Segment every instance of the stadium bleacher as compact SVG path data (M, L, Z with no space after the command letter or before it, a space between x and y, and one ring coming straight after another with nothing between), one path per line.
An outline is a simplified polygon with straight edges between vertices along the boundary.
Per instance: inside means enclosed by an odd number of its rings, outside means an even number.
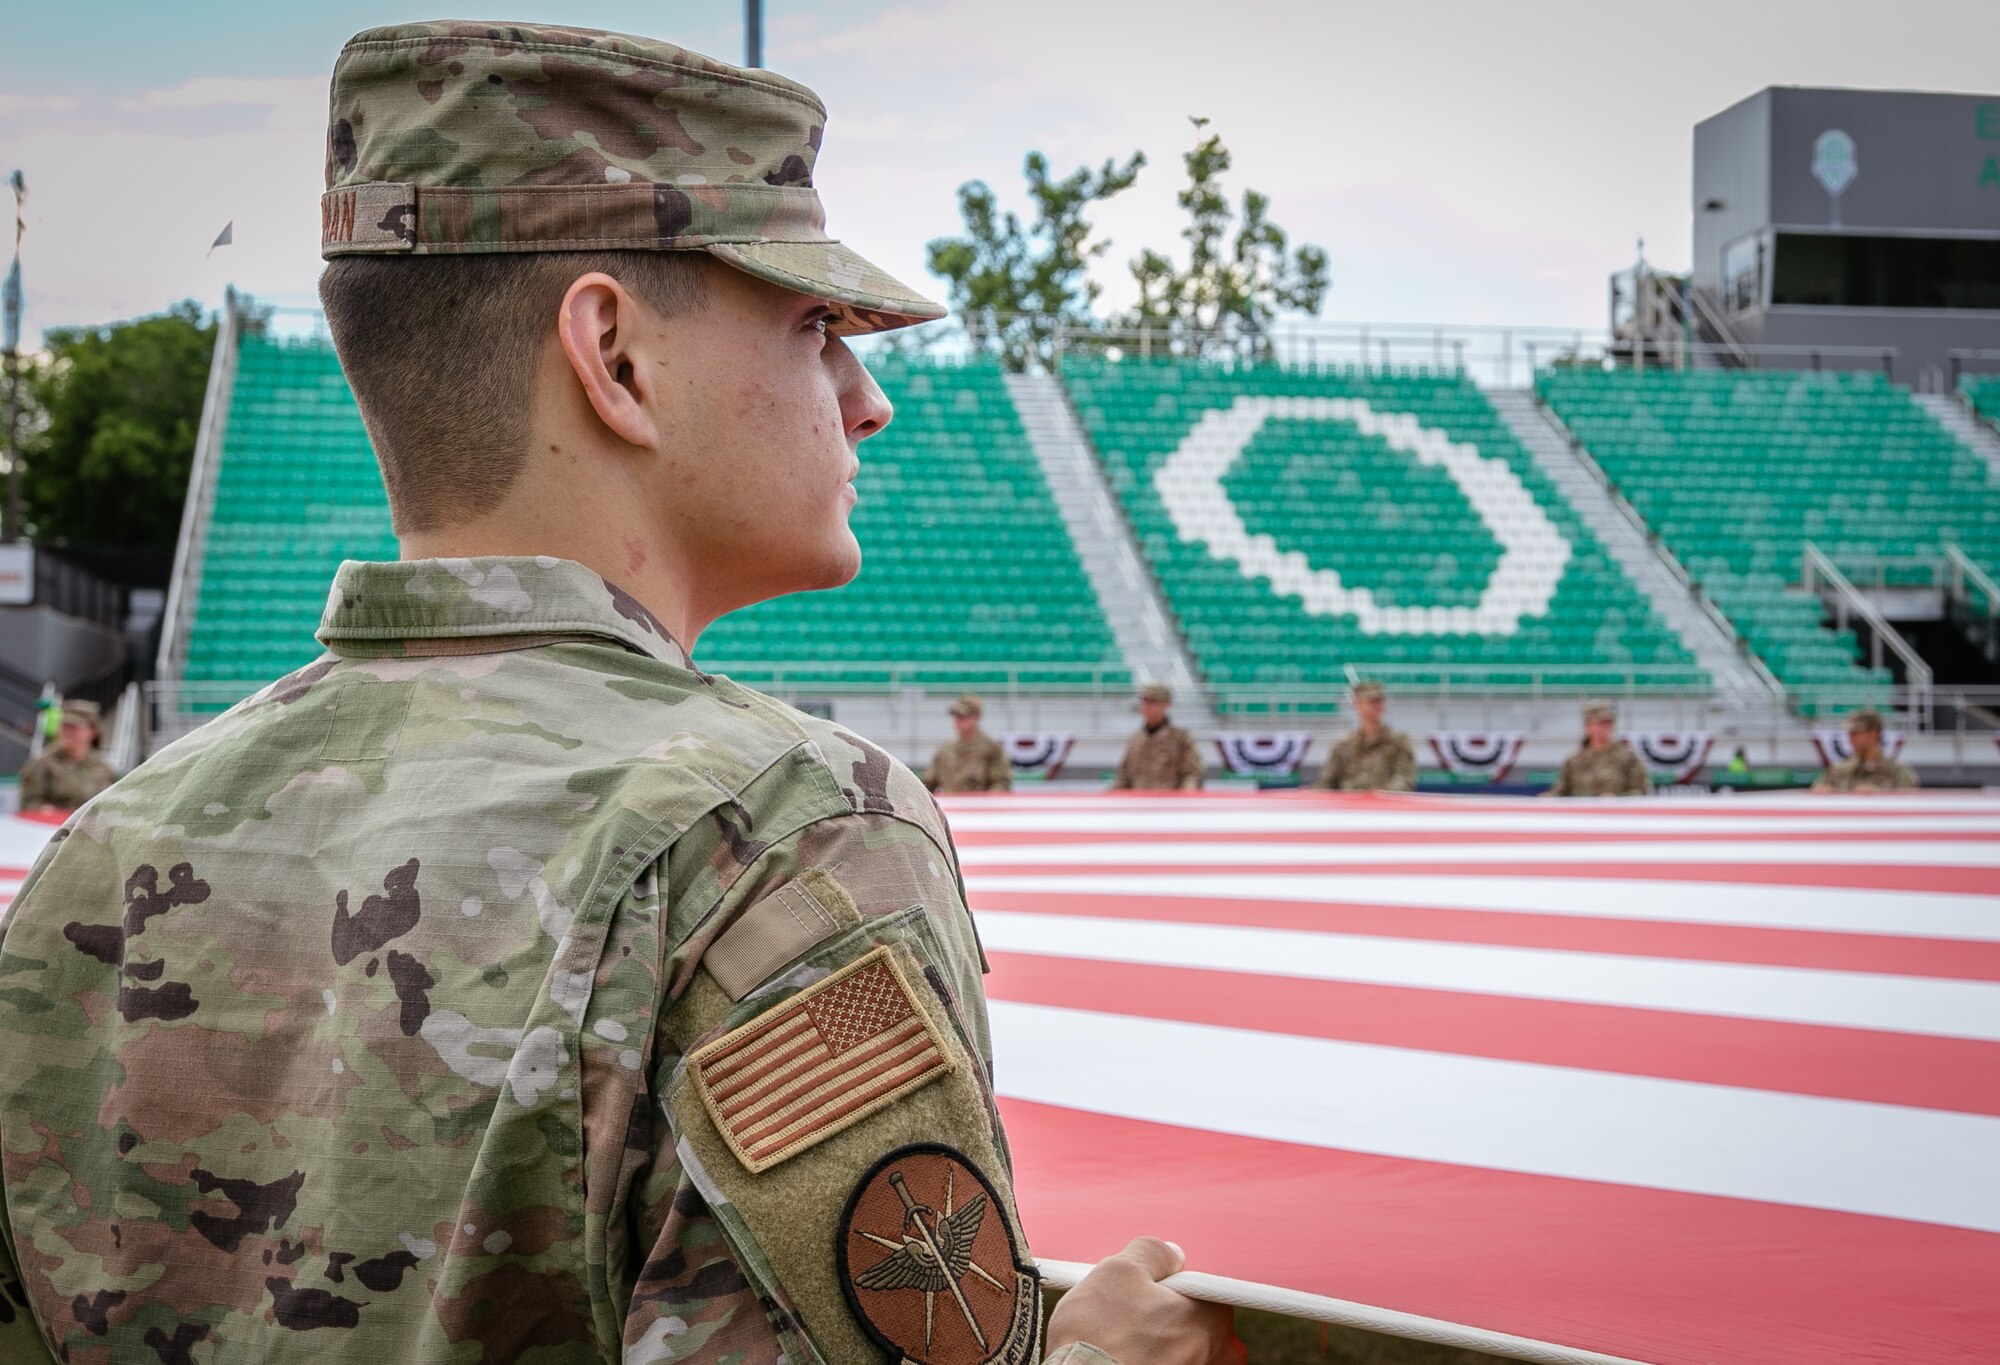
M700 657L728 664L748 682L769 678L782 663L787 680L885 684L890 663L910 662L902 680L986 686L1017 680L1042 686L1127 681L1113 641L993 362L941 364L886 355L874 360L875 371L898 411L894 423L865 447L852 524L864 549L864 572L848 588L765 603L718 622L699 644ZM359 415L330 345L320 340L276 341L252 334L242 339L188 652L188 682L259 684L310 661L318 651L312 637L334 569L343 558L393 558L396 553L383 486Z
M1230 709L1254 708L1275 686L1341 684L1346 668L1416 684L1457 679L1475 685L1702 687L1707 681L1681 643L1543 477L1483 394L1462 374L1248 367L1076 357L1065 363L1064 379L1202 670ZM1178 471L1161 472L1208 414L1260 409L1268 413L1220 479L1250 537L1268 536L1277 555L1302 554L1313 569L1333 569L1348 588L1367 587L1377 609L1372 629L1354 614L1315 605L1181 534L1162 492ZM1405 415L1511 472L1514 505L1482 517L1442 460L1418 457L1338 416L1327 400L1360 400L1375 416ZM1495 579L1508 517L1519 517L1529 559L1558 545L1543 592L1480 609L1481 599Z
M704 635L699 652L746 682L771 678L770 664L789 662L788 681L887 684L889 663L916 663L901 678L988 687L1014 681L1041 686L1122 684L1130 679L1006 389L997 360L977 359L955 364L907 358L891 352L870 356L870 368L895 406L895 420L863 446L852 526L865 554L862 573L845 589L775 599L721 619Z
M1537 382L1541 395L1619 490L1788 687L1804 692L1840 688L1852 703L1891 683L1888 673L1864 669L1854 639L1823 627L1820 603L1794 590L1805 544L1812 542L1837 564L1878 572L1891 584L1929 581L1926 565L1952 543L1984 567L2000 564L2000 494L1981 460L1946 432L1903 390L1875 373L1551 370Z

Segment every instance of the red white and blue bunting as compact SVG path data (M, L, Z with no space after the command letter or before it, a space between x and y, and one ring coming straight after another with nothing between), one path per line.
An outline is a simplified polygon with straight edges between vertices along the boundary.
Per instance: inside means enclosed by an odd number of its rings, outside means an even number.
M1444 769L1455 775L1485 775L1495 782L1503 780L1519 758L1526 736L1519 732L1438 732L1430 735L1430 743Z
M1714 742L1713 732L1695 730L1686 731L1634 732L1623 736L1651 770L1669 772L1674 783L1684 783L1692 780L1704 767Z
M1816 729L1810 735L1824 767L1851 758L1853 752L1845 731L1833 729ZM1882 735L1882 751L1892 760L1898 756L1904 744L1905 732L1898 730L1885 730Z
M1000 741L1015 773L1023 775L1032 774L1051 779L1058 776L1074 745L1075 734L1062 732L1005 734Z
M1303 732L1231 732L1218 735L1215 741L1225 768L1233 774L1261 776L1288 776L1298 771L1310 746L1311 736Z

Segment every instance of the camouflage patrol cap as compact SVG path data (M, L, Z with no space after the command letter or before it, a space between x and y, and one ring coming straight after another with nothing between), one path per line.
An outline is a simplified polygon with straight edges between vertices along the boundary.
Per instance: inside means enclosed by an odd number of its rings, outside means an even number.
M955 717L976 716L983 714L983 704L980 698L974 694L966 693L957 697L949 707L949 714Z
M1618 718L1615 706L1608 701L1587 701L1581 710L1585 723L1601 721L1614 721Z
M1170 703L1172 699L1171 689L1165 684L1155 682L1144 684L1139 690L1139 700L1149 702Z
M832 303L836 333L872 333L937 318L945 312L828 235L812 175L827 115L812 90L770 72L736 67L656 40L570 27L443 21L367 29L346 43L332 76L322 256L611 250L701 250L772 284Z
M1884 730L1884 719L1880 712L1869 707L1850 713L1846 722L1846 729L1849 734L1859 730L1870 731L1879 734Z
M98 703L85 700L66 700L62 705L61 723L83 725L99 730L102 728L102 709Z
M1354 684L1352 688L1352 696L1355 701L1370 699L1382 699L1385 695L1384 686L1379 682L1368 679Z

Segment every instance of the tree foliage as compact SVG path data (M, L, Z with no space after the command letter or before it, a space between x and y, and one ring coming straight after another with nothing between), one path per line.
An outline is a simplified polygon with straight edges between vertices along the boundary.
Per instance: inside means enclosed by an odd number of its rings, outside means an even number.
M24 424L23 485L25 519L38 539L132 546L171 546L176 539L203 403L217 325L190 299L159 315L104 326L55 329L45 335L46 354L24 380L30 420Z
M968 182L957 193L965 234L931 241L927 250L929 269L947 282L950 302L975 344L999 350L1011 368L1021 369L1032 359L1048 360L1057 326L1087 329L1098 324L1094 305L1102 287L1089 278L1088 266L1110 246L1107 240L1094 240L1088 210L1131 187L1146 159L1136 151L1123 163L1109 158L1096 170L1083 166L1058 179L1052 178L1047 158L1037 150L1025 157L1024 174L1035 217L1025 226L1018 214L1001 208L993 190L983 181Z
M1189 218L1180 235L1188 248L1185 263L1148 248L1129 264L1139 293L1136 307L1120 321L1126 327L1162 330L1173 348L1193 355L1246 346L1258 352L1268 349L1268 324L1281 312L1317 313L1329 285L1327 253L1317 246L1303 245L1291 251L1287 233L1269 218L1270 197L1253 189L1244 190L1238 216L1219 183L1231 166L1231 155L1217 133L1207 130L1208 119L1191 118L1199 140L1184 156L1187 181L1177 198Z

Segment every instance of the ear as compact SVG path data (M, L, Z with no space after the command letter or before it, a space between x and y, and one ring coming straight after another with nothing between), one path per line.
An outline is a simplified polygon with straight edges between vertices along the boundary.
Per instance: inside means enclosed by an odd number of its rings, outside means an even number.
M654 380L651 367L641 363L639 349L641 306L614 278L593 271L572 280L562 300L556 327L565 358L592 410L613 435L631 445L658 450L661 436L648 405Z

